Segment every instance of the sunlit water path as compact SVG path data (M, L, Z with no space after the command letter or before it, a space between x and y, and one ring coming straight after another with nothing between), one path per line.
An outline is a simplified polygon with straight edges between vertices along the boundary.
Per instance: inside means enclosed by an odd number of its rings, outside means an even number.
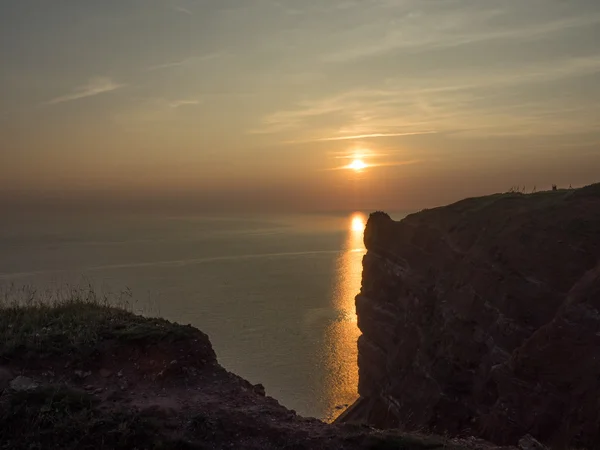
M16 218L0 225L0 284L31 285L41 291L71 285L91 284L99 291L119 291L128 286L138 311L193 325L209 334L222 365L252 382L264 384L268 394L301 414L330 419L340 413L340 407L355 401L357 388L356 343L359 333L356 323L354 298L360 289L362 260L365 251L362 240L366 216L357 214L329 216L322 215L241 217L114 217Z

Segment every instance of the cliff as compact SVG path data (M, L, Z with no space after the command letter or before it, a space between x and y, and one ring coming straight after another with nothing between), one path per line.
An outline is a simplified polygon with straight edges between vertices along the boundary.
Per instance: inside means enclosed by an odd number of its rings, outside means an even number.
M76 295L55 305L34 304L18 305L0 298L0 449L22 450L151 449L195 450L218 449L375 449L432 450L501 449L473 439L453 440L406 434L398 431L381 432L366 426L326 424L316 419L300 417L266 395L262 385L253 385L220 367L207 335L192 327L134 315L122 309L112 308L92 296Z
M449 206L423 211L396 222L384 213L371 214L363 238L368 251L364 258L362 287L356 301L359 329L359 392L361 397L340 421L361 421L379 427L429 431L454 435L476 435L500 444L514 444L527 433L558 449L570 445L597 449L600 442L600 225L600 183L580 189L523 194L513 193L464 200Z

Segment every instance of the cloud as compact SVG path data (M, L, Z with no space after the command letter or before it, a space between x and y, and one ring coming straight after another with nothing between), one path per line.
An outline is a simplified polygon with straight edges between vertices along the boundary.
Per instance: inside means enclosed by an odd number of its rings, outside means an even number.
M394 9L389 10L397 26L390 28L386 22L375 21L370 25L340 32L344 37L340 42L352 41L358 44L351 47L345 45L324 55L322 59L327 62L336 63L356 62L364 58L385 55L390 52L399 51L419 52L497 40L502 41L521 41L539 39L567 31L600 24L600 14L596 12L585 15L558 18L551 20L528 21L524 24L513 24L509 26L499 26L496 22L508 21L517 22L514 16L528 14L527 9L512 8L504 9L496 5L492 8L480 7L460 8L456 2L448 2L449 9L438 11L431 10L428 14L418 13L407 13L400 8L394 8L403 13L394 17Z
M160 64L148 67L146 70L149 71L153 71L171 68L183 66L189 63L194 59L192 58L186 58L186 59L179 61L172 62Z
M125 86L124 84L115 83L112 79L105 77L96 77L91 79L87 84L76 88L69 94L64 95L43 103L45 105L53 105L72 101L90 97L114 91Z
M182 106L195 105L201 104L200 103L200 101L195 99L190 99L186 100L178 100L170 102L169 105L172 108L178 108Z
M172 8L173 10L181 13L189 15L193 15L192 11L184 7L176 5L172 6Z
M373 99L379 97L388 95L389 91L380 89L353 89L336 95L309 100L298 101L292 108L272 112L263 117L261 125L251 130L251 134L273 134L300 130L305 129L310 122L324 123L325 119L334 116L341 116L352 115L355 110L362 108L367 104L372 104ZM327 134L332 135L333 132Z
M282 144L292 144L331 141L343 141L440 133L463 137L488 135L517 136L544 136L562 133L582 133L594 131L598 126L593 124L600 118L599 108L593 93L582 99L577 92L567 89L573 83L585 83L600 76L600 53L583 57L569 56L525 63L518 66L508 64L504 66L491 65L474 72L471 68L455 67L445 70L442 77L437 70L415 71L387 78L384 83L372 84L372 88L349 88L333 95L320 95L294 102L286 108L269 112L262 117L260 123L250 131L255 134L272 135Z
M227 55L225 52L212 52L204 55L196 56L191 56L179 61L175 61L154 65L146 68L145 71L153 71L166 69L186 66L192 63L196 62L200 62L209 61L224 57Z
M116 124L125 128L134 129L139 129L139 127L154 127L159 124L172 126L171 125L179 123L182 127L182 117L185 112L178 109L202 104L203 100L194 98L173 100L159 97L137 99L137 103L128 105L123 109L115 113L111 116Z
M424 130L422 131L401 132L391 133L375 133L355 135L345 136L328 137L324 138L314 139L314 141L330 141L351 140L372 138L393 137L410 136L415 135L434 134L438 132L434 130Z
M289 144L295 144L317 142L329 142L350 140L371 139L391 137L416 136L420 135L437 134L438 132L434 130L426 130L418 131L399 132L385 132L377 133L377 132L362 134L337 136L294 140L287 141L282 143Z
M411 159L412 160L389 161L391 162L375 163L367 162L366 169L374 168L387 167L393 167L409 165L424 163L429 160L419 159ZM349 170L349 165L340 166L331 168L321 169L324 171L328 171Z

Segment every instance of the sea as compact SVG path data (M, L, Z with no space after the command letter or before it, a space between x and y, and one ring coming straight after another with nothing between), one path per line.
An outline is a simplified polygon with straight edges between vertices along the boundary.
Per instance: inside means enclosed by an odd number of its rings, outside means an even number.
M362 259L364 254L363 231L367 217L362 211L349 214L246 215L207 215L87 214L3 217L0 221L0 292L10 296L16 291L36 292L41 295L83 288L111 298L124 298L136 313L161 317L183 324L190 324L208 334L222 366L253 383L263 383L268 394L299 414L330 421L357 398L357 339L359 335L354 300L361 286ZM395 214L396 220L405 214Z

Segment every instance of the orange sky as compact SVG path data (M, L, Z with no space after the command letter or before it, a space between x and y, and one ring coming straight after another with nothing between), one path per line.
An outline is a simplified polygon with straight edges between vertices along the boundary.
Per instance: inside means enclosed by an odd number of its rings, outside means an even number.
M472 1L375 0L368 3L346 0L323 2L281 0L202 2L191 0L158 0L53 2L3 2L0 12L0 203L20 208L136 205L197 211L222 210L412 210L447 203L465 197L507 190L516 185L545 190L553 184L577 186L597 181L600 165L600 52L596 39L600 30L600 4L594 0ZM368 167L361 171L337 170L359 155Z

